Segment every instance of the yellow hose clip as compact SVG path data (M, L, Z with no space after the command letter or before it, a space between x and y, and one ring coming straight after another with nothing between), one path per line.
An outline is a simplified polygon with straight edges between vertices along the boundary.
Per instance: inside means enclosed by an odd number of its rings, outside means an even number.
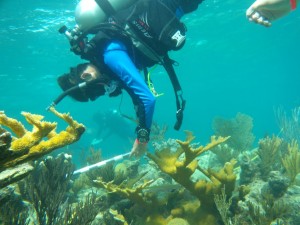
M147 85L152 93L155 97L159 97L163 95L165 93L159 93L155 90L154 85L151 81L150 76L151 72L157 67L155 65L155 67L151 69L152 70L148 72L147 77Z

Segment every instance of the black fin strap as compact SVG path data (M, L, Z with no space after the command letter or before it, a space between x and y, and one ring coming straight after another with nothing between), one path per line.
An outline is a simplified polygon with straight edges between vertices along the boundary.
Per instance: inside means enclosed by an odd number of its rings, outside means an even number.
M174 61L170 59L168 55L165 55L163 59L164 62L163 65L168 74L170 79L175 93L177 110L176 113L176 118L177 120L175 126L174 124L174 129L177 130L179 130L181 126L183 118L183 113L185 106L186 102L187 101L183 99L182 94L182 90L178 79L174 69L173 66Z

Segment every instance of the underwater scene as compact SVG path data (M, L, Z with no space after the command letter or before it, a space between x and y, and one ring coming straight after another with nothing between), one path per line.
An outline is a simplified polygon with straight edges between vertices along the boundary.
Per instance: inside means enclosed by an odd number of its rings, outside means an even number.
M115 98L103 96L95 101L77 102L67 96L54 107L53 103L62 93L56 79L77 64L86 61L70 51L69 40L58 31L62 26L75 27L75 8L80 0L0 0L0 92L0 224L13 225L175 225L300 225L300 97L299 93L300 75L300 17L299 8L275 22L268 28L249 22L244 14L253 1L249 0L204 0L195 11L184 16L181 20L187 27L186 43L182 49L170 52L170 58L176 62L174 67L178 76L186 103L182 125L179 131L173 128L176 121L176 102L173 88L167 73L161 65L150 67L149 73L157 95L154 115L147 152L140 157L131 157L130 152L136 137L136 114L131 98L126 92Z

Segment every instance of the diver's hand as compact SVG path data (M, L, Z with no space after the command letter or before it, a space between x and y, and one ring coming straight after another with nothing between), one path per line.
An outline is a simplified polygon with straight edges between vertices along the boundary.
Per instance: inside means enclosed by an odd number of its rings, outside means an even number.
M141 143L136 139L131 150L130 158L131 157L141 157L147 150L147 143Z
M273 21L282 17L287 14L291 11L291 7L290 0L257 0L247 9L246 14L248 20L262 25L266 27L272 26L271 25L271 21Z

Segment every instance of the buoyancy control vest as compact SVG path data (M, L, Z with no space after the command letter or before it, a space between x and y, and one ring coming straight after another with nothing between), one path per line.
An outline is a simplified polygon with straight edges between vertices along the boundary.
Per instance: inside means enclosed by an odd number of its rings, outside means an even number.
M178 0L169 1L172 5L168 4L167 5L168 1L156 0L141 0L123 12L121 12L114 17L121 21L125 21L131 30L142 40L149 46L156 51L159 55L163 55L172 50L177 50L183 47L185 40L186 27L179 19L176 15L176 9L180 7Z
M176 113L176 124L174 125L174 129L178 130L181 125L186 101L183 99L181 87L172 64L174 61L169 58L167 53L171 50L177 50L184 46L186 28L176 15L176 10L179 6L179 0L140 0L132 6L117 13L108 19L108 21L113 29L105 31L102 27L96 36L90 42L99 47L104 40L108 38L120 37L121 34L127 42L129 36L132 43L138 51L148 58L151 63L147 66L151 66L156 63L161 63L165 68L171 81L175 93L177 110ZM147 69L145 66L144 73ZM168 5L168 2L173 4Z

